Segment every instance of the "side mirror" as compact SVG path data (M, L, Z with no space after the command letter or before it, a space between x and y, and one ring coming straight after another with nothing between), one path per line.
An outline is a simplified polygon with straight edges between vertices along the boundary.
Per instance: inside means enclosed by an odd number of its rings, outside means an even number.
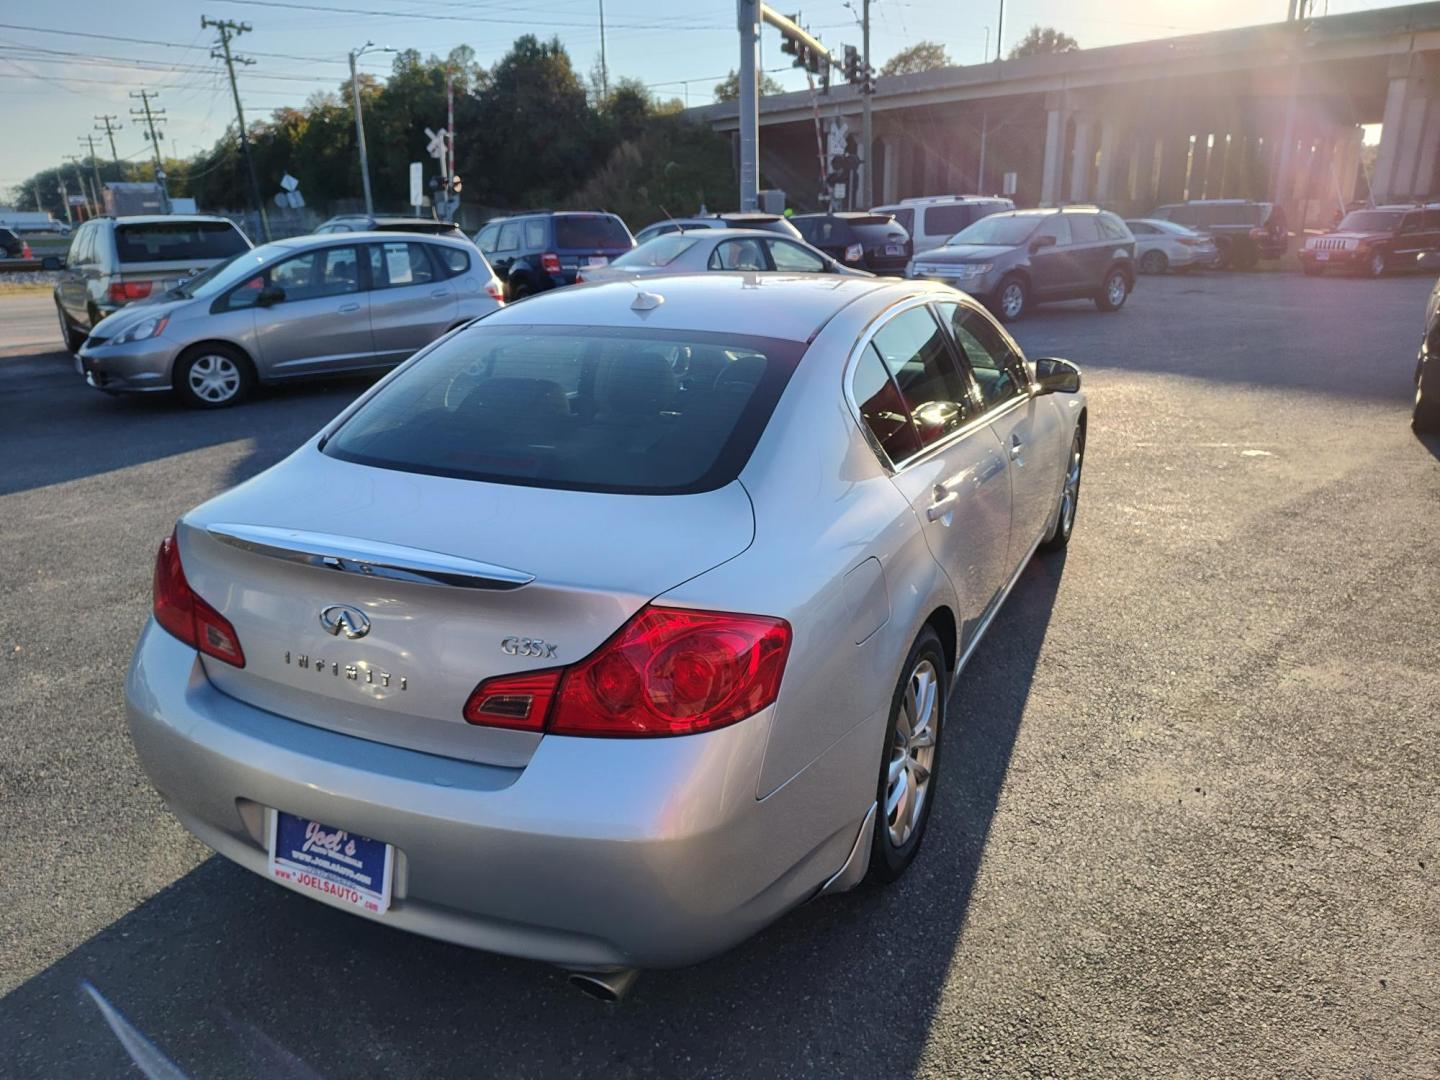
M1030 242L1029 249L1031 253L1035 253L1045 248L1055 246L1057 241L1055 237L1051 235L1045 235L1036 238Z
M285 300L285 290L281 287L272 285L262 289L256 296L256 306L268 307Z
M1057 358L1040 358L1035 361L1035 372L1039 394L1060 393L1074 393L1079 391L1081 384L1081 373L1079 367L1068 360Z

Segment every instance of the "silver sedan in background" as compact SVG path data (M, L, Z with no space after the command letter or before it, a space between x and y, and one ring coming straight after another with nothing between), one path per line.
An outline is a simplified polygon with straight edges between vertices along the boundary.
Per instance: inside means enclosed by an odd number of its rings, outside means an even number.
M280 885L401 930L567 966L591 993L616 998L639 967L685 965L721 951L816 895L898 878L916 856L926 829L951 713L949 689L1035 550L1066 546L1075 518L1088 417L1077 368L1060 359L1029 360L980 305L942 284L846 276L719 273L595 285L534 296L448 336L375 387L281 464L184 515L157 553L154 604L125 684L130 729L141 765L180 821L218 852Z
M228 406L242 399L255 383L326 374L350 373L395 366L451 329L502 306L500 283L479 250L466 240L388 232L308 236L277 241L241 253L146 303L131 305L97 323L76 355L76 368L95 388L112 393L174 390L188 405L210 408Z
M822 273L869 277L869 273L848 267L803 241L756 229L705 229L657 235L616 258L606 267L584 269L577 274L576 283L633 279L662 275L711 271Z
M1219 253L1213 237L1173 222L1160 219L1129 219L1126 223L1136 240L1136 264L1142 272L1156 274L1172 269L1208 268L1219 264Z

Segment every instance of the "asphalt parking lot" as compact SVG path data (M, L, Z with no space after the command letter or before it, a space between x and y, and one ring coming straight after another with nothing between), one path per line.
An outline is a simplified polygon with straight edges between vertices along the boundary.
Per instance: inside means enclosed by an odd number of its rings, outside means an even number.
M120 683L148 604L154 547L183 510L277 461L367 384L351 380L285 389L223 413L191 413L164 399L111 400L84 387L60 352L49 297L0 298L0 1074L114 1077L133 1067L81 984L92 984L189 1077L381 1075L586 1076L1435 1076L1440 1069L1440 559L1440 442L1418 440L1407 425L1427 277L1313 280L1280 273L1147 277L1121 313L1101 316L1087 303L1043 309L1016 329L1030 356L1062 355L1081 363L1091 403L1090 445L1075 536L1066 556L1032 563L960 681L927 849L902 883L808 904L740 948L700 967L644 974L623 1007L605 1007L570 990L558 970L416 939L290 894L211 855L170 817L137 768L124 726Z

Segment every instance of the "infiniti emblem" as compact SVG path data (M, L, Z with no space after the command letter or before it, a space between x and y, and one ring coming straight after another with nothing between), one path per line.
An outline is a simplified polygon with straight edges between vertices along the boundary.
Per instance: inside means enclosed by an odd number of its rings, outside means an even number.
M319 615L321 625L331 636L339 636L342 632L347 639L357 639L365 637L370 632L370 621L362 611L352 606L335 604L324 608Z

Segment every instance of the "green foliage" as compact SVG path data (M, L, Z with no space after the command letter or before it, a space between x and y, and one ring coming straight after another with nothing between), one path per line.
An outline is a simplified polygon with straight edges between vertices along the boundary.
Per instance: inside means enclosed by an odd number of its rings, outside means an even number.
M936 41L924 40L902 50L890 58L881 68L879 74L883 76L898 76L939 69L952 66L953 62L949 57L944 46Z
M1076 39L1051 27L1042 27L1034 24L1024 38L1011 49L1007 58L1012 60L1028 56L1058 54L1076 51L1081 47Z
M714 86L715 101L722 102L737 100L739 96L739 73L732 69L723 81ZM757 72L757 82L760 95L771 95L783 93L784 89L778 82L766 75Z

